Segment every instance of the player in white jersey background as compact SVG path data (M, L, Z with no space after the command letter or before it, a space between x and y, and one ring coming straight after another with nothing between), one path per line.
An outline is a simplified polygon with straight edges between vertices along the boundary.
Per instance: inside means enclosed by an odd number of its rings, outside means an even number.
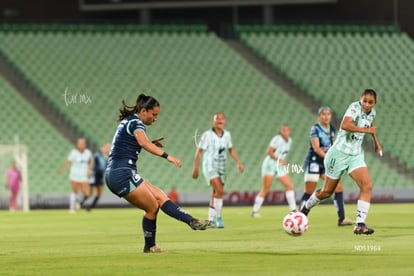
M71 165L69 176L70 182L71 180L72 191L70 195L70 202L69 211L74 214L77 201L78 201L77 196L80 187L83 197L80 201L81 206L89 196L88 189L88 178L92 175L92 171L93 157L91 151L87 148L87 144L86 139L80 137L77 141L77 148L71 150L67 159L64 163L61 168L58 172L58 177L62 174L69 165Z
M262 187L255 199L252 212L252 217L255 218L260 217L259 211L266 197L270 190L274 177L276 176L279 182L284 186L286 199L289 207L289 211L293 211L296 210L296 203L294 189L291 179L288 173L288 169L286 159L286 157L290 149L292 142L290 135L291 131L289 125L283 125L277 135L273 137L267 149L265 158L262 164L262 168L261 172L262 178Z
M357 210L356 223L354 230L354 234L370 234L374 233L374 229L368 227L365 222L370 206L372 187L372 181L368 169L364 160L364 153L362 149L362 144L365 133L372 134L375 150L382 156L382 148L376 136L376 128L373 122L376 115L376 111L374 107L377 102L377 95L375 91L371 89L365 89L359 100L350 104L343 117L338 135L333 145L328 151L325 157L324 162L326 176L323 188L320 191L313 193L300 211L307 215L312 207L316 206L322 200L331 196L339 182L342 173L346 170L359 187L360 192L357 204Z
M199 165L201 157L204 152L202 167L204 176L208 184L213 188L211 200L210 199L209 215L210 227L224 228L224 224L222 218L222 213L224 189L225 178L226 174L227 156L226 150L228 150L231 157L233 158L237 165L239 172L242 173L244 169L233 146L230 132L224 129L226 121L224 113L218 111L213 117L213 127L202 134L200 142L197 148L194 160L194 166L192 176L196 180L199 175Z

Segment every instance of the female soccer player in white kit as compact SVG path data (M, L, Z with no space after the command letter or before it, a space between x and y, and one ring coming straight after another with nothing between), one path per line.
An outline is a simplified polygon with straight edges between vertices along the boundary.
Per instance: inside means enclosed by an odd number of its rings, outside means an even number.
M266 196L269 192L275 175L280 183L284 186L286 199L288 203L290 211L296 211L296 203L294 189L290 176L289 177L287 163L285 160L291 146L292 142L290 135L291 131L289 125L285 125L280 128L280 133L273 137L268 147L265 158L262 165L262 169L261 173L262 177L262 186L261 190L256 197L251 216L254 218L260 217L259 211L263 203Z
M77 148L71 150L67 159L62 166L58 173L59 177L69 165L71 165L69 177L71 182L72 188L72 192L70 195L70 204L69 209L70 213L75 213L75 209L77 200L77 194L80 186L81 191L83 194L83 198L80 202L81 206L89 196L88 191L88 178L92 175L92 171L93 157L91 151L87 148L87 144L86 139L80 137L77 141Z
M376 113L375 106L377 102L377 95L375 91L371 89L365 89L359 100L350 104L343 117L338 135L333 145L328 151L324 159L325 173L326 175L323 188L319 191L313 193L311 197L306 202L300 211L307 215L311 208L319 204L321 200L331 196L338 184L342 173L346 170L356 183L360 190L357 206L356 224L354 230L354 234L370 234L374 233L374 229L368 227L365 222L370 206L372 187L372 181L364 159L364 152L362 148L363 139L366 133L371 134L373 138L374 146L377 153L382 156L382 148L376 136L376 128L373 123Z
M230 132L224 129L225 124L226 122L224 113L218 111L213 118L213 127L203 133L194 158L194 167L192 175L193 179L197 179L199 174L198 169L201 156L204 151L203 162L203 173L208 183L213 189L209 210L209 227L225 228L222 219L222 213L224 189L226 164L227 159L226 150L228 150L231 156L237 164L239 172L242 173L244 169L233 146Z

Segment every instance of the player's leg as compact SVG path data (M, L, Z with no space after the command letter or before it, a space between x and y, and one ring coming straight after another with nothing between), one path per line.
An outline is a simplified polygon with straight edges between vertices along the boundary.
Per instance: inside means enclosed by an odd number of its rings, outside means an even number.
M263 203L265 198L269 192L275 175L276 173L275 166L275 162L266 158L265 158L262 164L261 171L262 182L262 186L260 192L256 195L251 216L254 218L260 217L259 211Z
M339 182L334 192L334 205L337 211L338 218L338 222L337 224L338 226L342 226L353 225L353 221L345 217L345 212L343 194L343 187L341 182ZM325 177L323 174L323 178Z
M278 177L278 181L284 186L285 190L285 194L286 198L289 208L290 211L296 211L296 203L294 189L291 179L288 174L284 174L284 175Z
M89 184L88 185L87 181L83 181L79 183L81 184L80 185L82 194L82 198L80 200L80 204L82 208L85 202L89 197L89 186L88 188Z
M138 185L136 189L124 196L125 199L133 205L145 211L142 221L142 227L144 235L144 253L150 253L154 252L155 253L163 251L156 246L156 219L159 208L159 203L158 201L148 187L146 187L146 183L145 181Z
M304 205L304 204L310 197L315 190L322 173L321 169L323 169L323 164L317 163L319 162L314 162L307 160L305 160L303 168L304 170L304 193L301 199L299 205L301 209Z
M92 197L94 193L94 190L96 190L96 194L94 197L92 202L87 209L89 211L93 208L95 208L98 201L102 193L103 188L103 184L89 184L90 189L89 190L89 196Z
M321 200L325 199L331 196L335 189L339 181L339 179L333 179L327 176L325 178L323 188L313 193L310 198L306 201L304 205L301 209L300 211L306 215L308 215L310 209L319 204Z
M251 217L260 217L259 212L260 209L263 203L265 198L269 192L274 178L274 172L270 173L272 174L263 175L262 178L262 186L260 192L256 195L255 200L253 207L252 213Z
M318 175L320 174L313 174L305 173L304 178L304 193L300 201L300 205L299 203L300 208L302 208L307 200L309 199L312 194L315 190L320 176Z
M17 206L17 200L18 192L13 190L11 190L10 195L10 211L17 211L18 207Z
M359 199L358 197L357 208L356 225L353 233L360 234L370 234L374 233L374 229L369 228L365 225L365 221L369 211L371 199L372 187L372 181L368 170L366 166L365 166L354 169L349 174L357 184L360 190Z
M213 191L212 198L210 202L210 206L211 212L209 212L209 221L213 221L218 228L224 228L224 224L222 220L223 197L224 195L224 185L220 177L217 177L210 179L210 186L213 187Z
M350 156L338 151L332 146L328 151L324 159L325 177L324 184L321 190L318 190L312 194L310 198L306 201L305 205L300 211L306 215L309 213L310 209L319 204L321 200L330 197L336 188L341 176L344 171L348 168L351 157Z
M71 213L74 213L76 208L77 196L77 195L79 188L78 189L79 183L77 181L73 180L71 180L71 185L72 191L70 195L70 199L69 210Z

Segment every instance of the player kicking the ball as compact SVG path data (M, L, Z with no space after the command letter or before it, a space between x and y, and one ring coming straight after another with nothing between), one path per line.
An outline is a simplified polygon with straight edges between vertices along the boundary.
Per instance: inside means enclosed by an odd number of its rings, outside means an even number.
M376 128L373 123L376 113L375 106L377 102L377 95L375 91L371 89L366 89L362 94L359 101L353 103L348 107L342 120L338 136L333 145L328 151L325 157L324 162L326 178L322 189L313 193L303 206L300 211L307 215L311 208L319 204L321 200L325 199L331 196L338 184L342 173L346 170L356 183L360 190L359 198L357 204L357 210L356 223L354 230L354 234L370 234L374 233L374 229L368 227L365 222L370 206L372 187L372 181L368 169L364 160L364 153L362 149L362 142L366 132L371 134L373 138L375 150L382 156L382 148L376 136Z

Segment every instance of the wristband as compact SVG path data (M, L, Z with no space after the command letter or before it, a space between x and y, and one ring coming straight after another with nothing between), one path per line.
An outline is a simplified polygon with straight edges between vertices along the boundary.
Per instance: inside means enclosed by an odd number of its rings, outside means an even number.
M168 154L165 152L163 152L161 156L162 157L166 159L168 158Z

